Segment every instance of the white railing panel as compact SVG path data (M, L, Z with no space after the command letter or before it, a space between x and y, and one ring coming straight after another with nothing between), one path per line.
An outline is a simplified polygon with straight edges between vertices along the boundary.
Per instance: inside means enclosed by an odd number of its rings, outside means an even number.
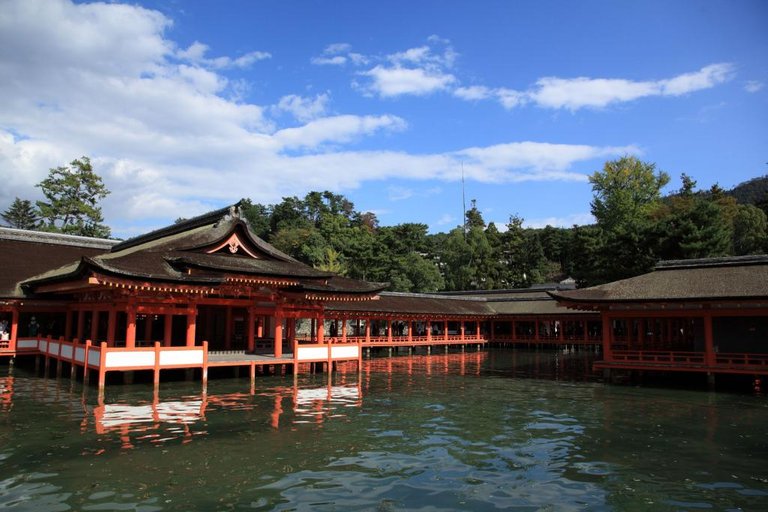
M34 339L18 339L17 342L17 349L38 349L38 340Z
M61 350L61 357L64 359L71 359L73 351L73 347L69 345L62 345Z
M343 345L339 346L332 346L332 359L357 359L359 356L359 347L356 345Z
M328 350L327 346L297 346L297 360L319 360L328 358Z
M78 362L83 363L85 358L85 348L79 346L75 348L75 355L74 360Z
M53 355L58 355L59 347L59 342L52 342L48 344L48 354Z
M161 350L160 355L160 366L188 366L201 365L203 364L204 354L202 349L196 349L194 350Z
M88 353L88 365L99 367L100 363L100 350L95 350L91 349Z
M124 368L128 367L135 368L154 368L155 360L155 355L154 351L138 351L123 350L119 351L110 351L106 353L105 368Z

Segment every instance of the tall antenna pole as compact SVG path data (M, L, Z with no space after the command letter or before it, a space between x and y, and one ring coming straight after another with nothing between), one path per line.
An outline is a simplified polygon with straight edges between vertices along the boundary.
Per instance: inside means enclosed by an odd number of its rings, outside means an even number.
M464 235L466 238L467 226L466 211L465 192L464 169L463 161L461 161L461 175L462 191L463 221L463 229Z

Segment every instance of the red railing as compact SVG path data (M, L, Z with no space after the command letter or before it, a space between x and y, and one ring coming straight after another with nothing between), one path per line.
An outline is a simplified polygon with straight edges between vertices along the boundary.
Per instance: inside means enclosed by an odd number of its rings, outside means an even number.
M669 363L689 365L701 365L705 363L705 355L703 352L641 351L617 350L613 352L612 361L623 362L663 363Z

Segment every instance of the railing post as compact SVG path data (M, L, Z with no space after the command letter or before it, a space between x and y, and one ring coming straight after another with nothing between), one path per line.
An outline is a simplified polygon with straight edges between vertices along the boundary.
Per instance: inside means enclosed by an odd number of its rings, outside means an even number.
M209 344L207 340L202 342L203 355L202 376L203 388L207 387L208 375L208 348Z
M156 388L159 384L160 378L160 347L161 345L159 341L154 341L154 364L153 383Z
M105 385L106 369L106 365L107 345L105 341L100 344L100 350L99 373L99 378L98 382L99 394L102 395L104 390Z

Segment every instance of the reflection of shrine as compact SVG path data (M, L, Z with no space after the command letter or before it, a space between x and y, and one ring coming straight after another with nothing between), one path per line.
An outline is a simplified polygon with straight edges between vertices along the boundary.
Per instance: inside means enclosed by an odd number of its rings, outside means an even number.
M203 393L185 399L161 400L156 392L151 402L134 404L126 403L106 403L100 398L95 407L84 406L85 416L80 428L85 433L92 427L98 435L118 435L122 449L129 449L139 442L162 443L175 441L190 442L197 436L207 435L207 422L219 412L246 411L251 414L263 414L272 428L279 429L287 414L289 424L321 424L335 417L344 416L344 408L362 406L362 392L359 384L333 384L329 381L327 386L307 388L300 388L297 383L290 387L278 387L257 395L253 391L246 393L207 394ZM283 408L285 403L293 404L288 409ZM264 396L273 398L265 401Z
M9 412L13 406L14 376L8 376L6 377L0 377L0 412Z

